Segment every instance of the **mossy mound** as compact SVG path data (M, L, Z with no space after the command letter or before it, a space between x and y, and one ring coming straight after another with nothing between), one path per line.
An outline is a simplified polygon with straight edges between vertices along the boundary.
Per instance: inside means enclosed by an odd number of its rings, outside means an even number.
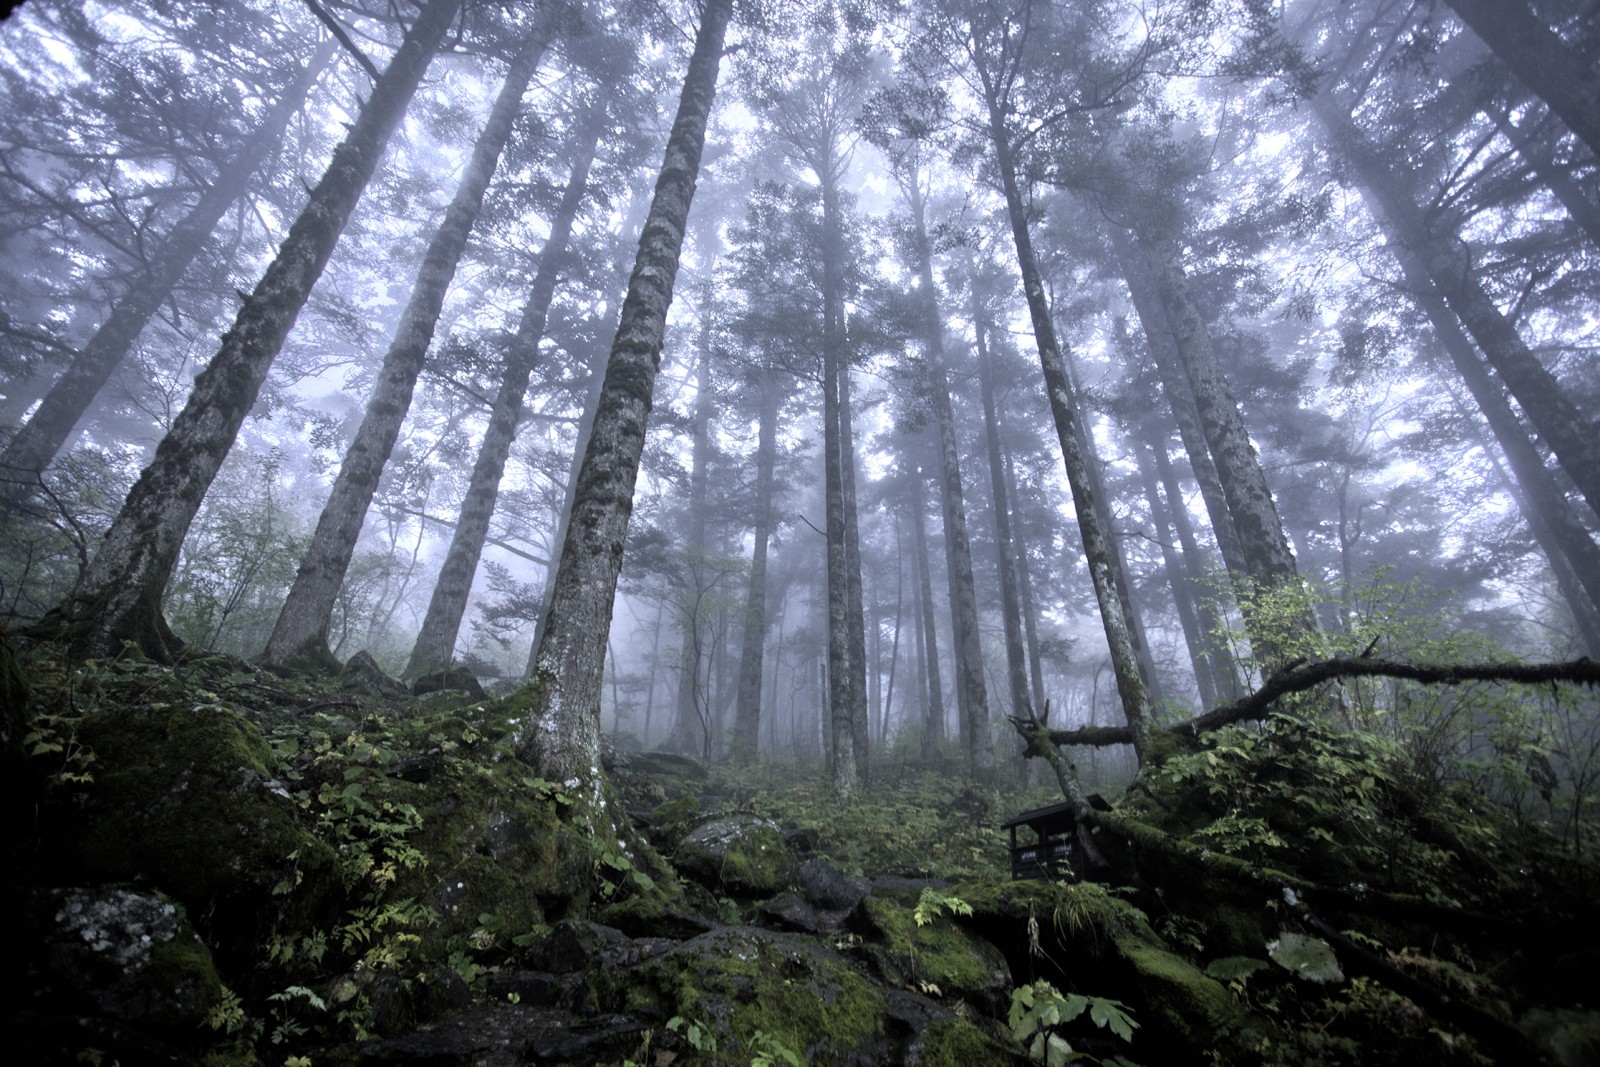
M811 1064L860 1064L889 1062L894 1058L885 1028L888 1006L885 996L837 954L814 940L751 927L730 927L697 937L627 972L625 988L612 990L613 1010L667 1019L680 1018L699 1027L714 1040L688 1049L690 1063L749 1063L765 1036Z
M1003 1017L1012 987L1011 973L1005 957L997 948L946 917L918 924L912 910L890 900L868 895L852 915L851 929L863 938L860 954L884 981L956 1002L966 1003L989 1015Z
M277 759L258 729L224 705L186 703L164 706L110 708L86 716L75 724L78 742L94 753L93 780L45 810L43 821L56 881L89 885L120 882L157 888L184 905L209 938L233 946L265 940L271 930L283 922L312 922L328 916L337 899L333 849L305 828L298 807L280 777Z

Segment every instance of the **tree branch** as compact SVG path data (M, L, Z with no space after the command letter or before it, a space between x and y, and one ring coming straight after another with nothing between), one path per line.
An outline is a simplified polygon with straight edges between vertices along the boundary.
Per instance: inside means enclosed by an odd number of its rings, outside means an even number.
M1350 677L1389 677L1439 685L1458 685L1479 680L1531 684L1564 682L1600 687L1600 663L1587 658L1561 663L1537 664L1492 663L1443 666L1400 663L1380 660L1337 658L1302 666L1291 666L1272 675L1254 694L1167 729L1171 734L1190 739L1232 723L1264 719L1277 699L1291 693L1307 690L1332 679ZM1099 747L1133 743L1128 727L1086 727L1078 730L1050 730L1050 738L1055 744Z
M376 83L380 78L380 73L372 62L350 38L337 21L314 0L304 0L305 4L318 19L327 27L338 42L356 60Z

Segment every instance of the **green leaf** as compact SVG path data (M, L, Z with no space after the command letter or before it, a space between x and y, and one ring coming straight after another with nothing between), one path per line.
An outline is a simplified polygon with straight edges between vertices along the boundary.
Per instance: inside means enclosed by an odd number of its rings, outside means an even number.
M1344 976L1332 947L1325 941L1293 932L1284 932L1279 939L1268 944L1268 953L1273 962L1301 978L1316 983L1343 982Z
M1090 1012L1091 1020L1099 1027L1108 1029L1124 1041L1132 1041L1132 1031L1140 1025L1124 1010L1124 1006L1118 1001L1093 997L1091 1001Z

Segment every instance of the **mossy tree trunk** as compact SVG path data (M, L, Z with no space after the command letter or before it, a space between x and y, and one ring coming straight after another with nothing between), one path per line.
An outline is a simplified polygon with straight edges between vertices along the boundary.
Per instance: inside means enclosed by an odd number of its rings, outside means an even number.
M588 177L605 124L603 102L582 119L572 147L572 170L555 213L516 332L507 351L505 367L446 555L404 674L410 678L446 668L453 662L455 643L498 498L498 490L522 414L523 403L556 287L565 265L567 247L577 216L587 197Z
M123 640L132 640L153 657L168 658L178 645L161 615L161 599L187 531L286 337L330 255L463 0L431 0L418 15L260 282L245 302L215 357L197 378L190 397L127 498L77 587L57 610L57 618L66 623L74 656L100 657L119 652Z
M517 746L518 754L548 779L570 786L595 807L602 806L599 709L605 648L669 308L717 80L733 0L707 0L651 206L643 231L580 474L533 677L510 701L525 708L526 717Z
M1080 422L1033 247L1007 118L1009 81L1005 57L988 57L974 50L988 118L987 130L1006 203L1007 213L1044 378L1045 389L1071 490L1087 563L1110 654L1124 716L1133 733L1135 751L1143 761L1152 731L1147 684L1141 673L1134 626L1118 590L1119 577L1110 545L1104 503L1096 499L1087 463L1091 445Z
M542 28L510 65L488 119L478 137L458 187L428 247L359 426L348 449L267 646L264 657L268 663L283 663L298 656L328 662L328 626L366 516L406 415L445 298L532 77L543 54L547 38Z
M228 207L246 193L253 175L280 145L292 119L299 112L338 45L331 39L317 50L255 131L188 212L168 233L146 269L112 305L109 315L44 396L36 410L0 452L0 503L19 504L38 486L40 477L67 441L105 384L124 360L143 329L205 246Z
M922 470L914 463L910 463L908 472L913 484L913 520L915 563L917 575L917 605L919 665L923 668L922 681L924 723L921 752L924 761L931 759L945 738L944 698L941 678L927 534L926 505Z

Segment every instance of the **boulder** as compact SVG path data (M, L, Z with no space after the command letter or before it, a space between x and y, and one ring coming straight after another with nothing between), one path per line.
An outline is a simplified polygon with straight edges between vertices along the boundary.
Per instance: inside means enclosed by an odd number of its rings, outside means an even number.
M438 692L452 691L466 693L469 700L476 701L488 700L487 694L472 671L465 667L457 666L421 675L413 682L412 693L419 697Z
M680 841L674 854L674 863L684 875L715 891L734 896L766 896L785 888L793 871L793 864L778 827L770 821L753 815L731 815L712 819L698 826Z

